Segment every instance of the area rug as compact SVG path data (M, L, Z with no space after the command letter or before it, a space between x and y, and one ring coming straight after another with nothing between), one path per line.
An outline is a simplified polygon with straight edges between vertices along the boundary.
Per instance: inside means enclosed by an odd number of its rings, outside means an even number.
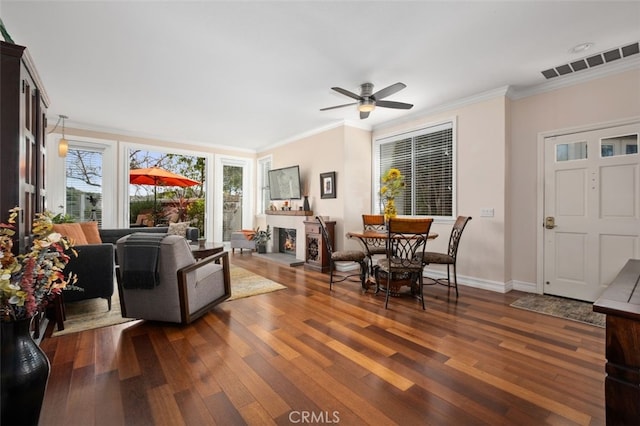
M65 304L66 314L66 319L64 322L65 329L58 331L56 326L54 326L52 337L62 336L62 335L124 323L135 320L130 318L123 318L121 314L120 304L117 289L112 296L112 310L108 310L106 299L99 298L75 302L69 302Z
M243 268L231 265L230 271L231 283L231 296L228 301L271 292L279 290L286 289L286 286L280 284L259 275L253 273Z
M592 311L593 305L592 303L548 295L531 294L520 298L511 304L512 307L526 310L592 325L604 328L606 323L606 315Z
M119 297L116 289L112 297L112 309L108 312L106 299L96 299L67 303L65 307L67 318L64 323L65 329L60 331L54 326L52 337L124 323L135 319L123 318L121 314ZM227 300L233 300L285 289L285 286L239 267L231 265L230 270L232 296Z

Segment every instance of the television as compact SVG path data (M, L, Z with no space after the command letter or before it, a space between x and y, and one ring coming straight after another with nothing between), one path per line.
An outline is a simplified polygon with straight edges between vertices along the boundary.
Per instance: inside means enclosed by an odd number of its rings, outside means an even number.
M270 194L270 200L278 200L301 199L301 188L300 181L299 166L291 166L268 171L268 175Z

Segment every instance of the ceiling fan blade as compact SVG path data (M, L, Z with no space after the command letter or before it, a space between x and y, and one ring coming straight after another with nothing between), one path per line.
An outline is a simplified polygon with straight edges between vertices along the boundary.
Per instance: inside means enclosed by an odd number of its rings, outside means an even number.
M324 111L329 110L340 108L348 106L356 105L357 103L358 102L355 102L351 103L340 105L329 107L324 108L320 109L320 111Z
M376 106L381 107L399 109L410 109L414 106L411 104L401 102L389 101L380 101L376 100Z
M392 95L405 88L407 86L403 83L399 82L378 91L371 96L377 100L380 100L391 95Z
M352 98L358 100L362 99L361 98L360 96L354 93L347 90L343 89L339 87L332 87L332 90L336 91L344 95Z
M362 112L361 110L360 115L360 119L364 119L368 118L368 117L370 113L370 112L366 111L368 112Z

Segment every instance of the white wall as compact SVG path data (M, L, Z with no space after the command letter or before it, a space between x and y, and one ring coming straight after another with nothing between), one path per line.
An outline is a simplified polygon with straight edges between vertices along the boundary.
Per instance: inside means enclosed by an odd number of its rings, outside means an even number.
M637 69L540 94L512 101L510 110L511 122L511 151L509 157L511 171L509 178L511 185L508 195L512 206L511 240L512 260L511 278L515 287L534 286L538 278L536 256L539 249L536 243L536 234L540 225L535 221L538 208L536 194L538 182L537 168L539 163L537 148L538 135L544 132L559 131L640 116L640 70Z
M474 217L466 227L458 253L461 260L458 265L458 274L460 281L475 286L503 292L505 288L506 254L505 250L506 232L505 169L506 171L506 99L502 91L490 99L476 102L439 113L425 116L409 122L374 131L374 138L413 130L454 119L456 124L457 176L457 214ZM440 235L437 239L429 242L428 250L446 252L452 221L438 221L432 225L432 230ZM479 217L482 208L494 208L494 217Z
M310 205L314 215L329 216L330 220L336 220L335 239L335 249L358 248L359 244L346 238L346 232L353 229L362 229L361 214L369 211L371 186L371 137L369 131L340 125L333 128L303 137L298 140L259 154L259 157L272 154L273 160L272 168L299 165L303 188L308 192ZM336 198L321 199L320 186L320 173L336 171ZM258 218L258 224L264 223L264 218ZM301 199L298 204L303 204Z

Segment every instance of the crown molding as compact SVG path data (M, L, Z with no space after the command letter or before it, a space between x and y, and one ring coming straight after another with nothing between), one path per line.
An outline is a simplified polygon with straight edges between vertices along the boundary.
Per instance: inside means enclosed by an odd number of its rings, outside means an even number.
M505 86L479 93L471 96L445 103L432 108L423 109L396 119L374 126L372 130L377 131L416 120L428 116L446 112L469 105L499 97L505 97L510 90L510 86Z
M539 84L524 87L510 86L505 86L453 101L445 103L435 107L421 110L403 117L374 126L372 130L377 131L416 120L427 116L445 112L479 102L502 96L515 100L568 87L589 81L617 74L634 69L640 69L640 57L631 59L627 58L618 63L614 62L600 68L598 67L569 74L552 79Z
M368 131L372 131L372 126L362 123L349 120L341 120L301 133L292 136L269 145L265 145L256 151L261 152L304 139L339 127L346 126Z
M137 139L142 139L170 143L178 146L186 144L201 147L208 151L212 148L228 151L233 151L250 154L254 154L258 151L252 149L240 148L227 145L214 144L206 142L182 139L178 140L151 134L140 132L136 132L119 129L111 127L105 127L97 125L89 125L85 123L66 119L65 124L66 132L67 136L73 135L73 129L91 132L95 132L108 134L111 140L123 141L121 137L125 137L127 142L134 142L138 143ZM57 117L48 116L47 120L52 119L56 121Z
M524 87L520 87L513 86L508 95L511 100L517 100L531 96L544 93L579 84L628 71L634 69L640 69L640 57L635 58L626 58L605 65L587 69L568 74L551 79L539 84Z

